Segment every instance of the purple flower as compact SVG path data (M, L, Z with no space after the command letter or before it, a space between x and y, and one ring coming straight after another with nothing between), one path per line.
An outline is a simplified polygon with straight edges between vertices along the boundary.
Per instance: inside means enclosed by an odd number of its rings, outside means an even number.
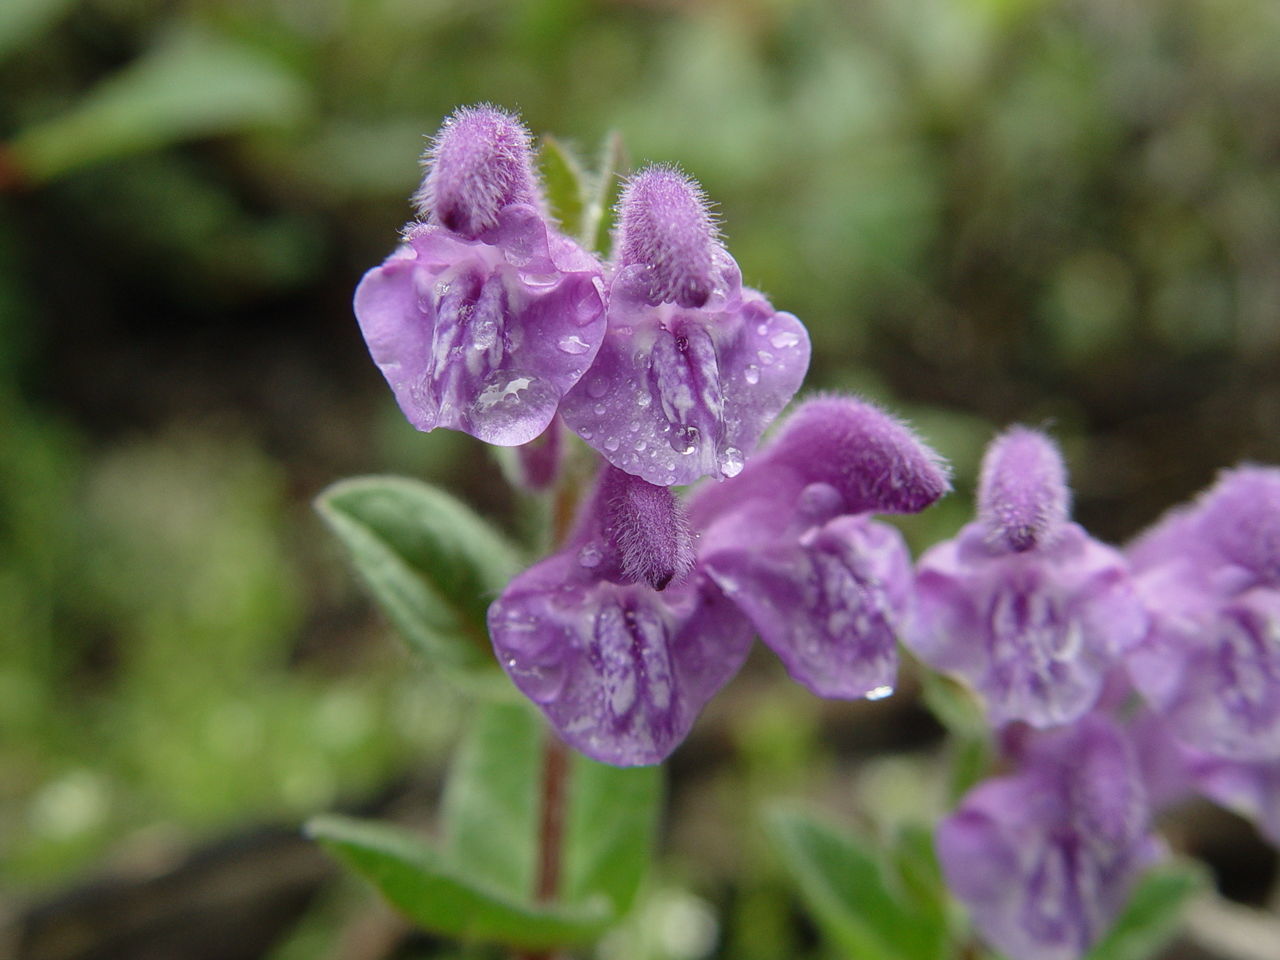
M761 294L742 286L739 270L719 239L705 199L696 184L671 168L649 167L629 181L619 205L615 271L608 293L608 330L591 371L565 396L561 409L566 424L617 467L657 485L688 484L703 476L731 477L739 473L765 426L779 413L801 384L810 358L807 331L793 315L775 311Z
M1108 670L1119 655L1142 638L1147 621L1122 557L1068 520L1069 497L1060 453L1049 438L1038 432L1016 426L994 441L985 455L979 489L979 519L963 528L957 537L930 549L917 564L917 614L909 626L905 642L929 665L962 678L984 696L994 725L1020 720L1040 728L1068 723L1082 716L1098 701Z
M601 268L597 261L547 222L534 172L528 132L515 117L488 106L459 109L444 125L426 156L426 176L416 198L423 221L407 226L403 244L382 264L365 274L355 294L355 312L371 353L410 422L423 432L442 427L461 430L490 443L510 447L533 440L548 426L562 397L590 367L605 331Z
M859 401L830 398L805 403L789 421L772 445L735 480L702 486L686 511L670 491L608 465L566 548L517 577L490 609L489 625L496 653L516 685L542 709L567 742L598 760L619 765L658 763L680 743L703 705L737 670L746 656L754 626L799 681L825 696L883 695L890 691L896 664L893 633L909 597L910 565L905 546L896 531L868 520L866 513L919 511L947 490L946 475L935 455L889 415ZM695 564L695 531L701 532Z
M1124 903L1135 874L1156 857L1160 849L1150 833L1147 802L1131 747L1119 730L1098 715L1092 715L1065 729L1032 735L1024 745L1016 773L979 784L963 798L957 810L942 821L937 832L937 852L949 888L965 903L982 937L1013 960L1075 960L1106 931Z
M897 530L870 520L870 513L917 513L949 489L947 473L935 454L901 423L874 406L849 399L823 397L800 406L770 446L735 480L702 486L691 502L691 519L704 531L699 552L701 566L749 620L796 680L823 697L881 697L891 693L897 669L896 630L907 609L911 588L910 555Z
M1128 657L1129 674L1140 693L1167 722L1173 734L1187 744L1218 757L1247 763L1280 761L1280 468L1243 467L1227 472L1192 506L1171 512L1129 550L1138 588L1152 612L1152 627L1146 639Z
M702 706L740 667L750 646L751 628L706 578L686 576L693 564L692 537L681 506L670 491L606 465L594 496L567 547L516 577L489 610L488 623L496 654L517 687L540 707L567 743L599 761L624 766L658 763L684 739Z

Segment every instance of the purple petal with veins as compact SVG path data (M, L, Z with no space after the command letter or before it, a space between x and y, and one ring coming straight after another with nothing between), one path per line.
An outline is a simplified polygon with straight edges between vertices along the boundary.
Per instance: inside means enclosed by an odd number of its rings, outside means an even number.
M497 657L518 688L537 704L567 743L594 759L619 766L658 764L683 740L703 706L740 668L751 642L751 628L713 585L700 576L675 583L660 594L644 584L622 585L594 576L593 567L601 561L587 546L553 555L516 578L490 608L488 622Z
M905 611L911 580L910 556L900 535L892 528L863 517L841 516L789 540L781 538L758 550L734 549L705 554L702 567L755 626L762 640L776 652L793 678L820 696L837 698L882 697L891 694L897 670L896 625Z
M551 231L532 206L514 204L500 210L496 226L470 241L439 226L412 226L404 243L387 261L367 273L355 293L355 311L371 353L410 422L424 432L440 427L462 430L488 443L510 447L532 441L548 427L561 399L591 365L605 329L598 263L571 241Z
M994 726L1018 719L1041 728L1073 722L1096 704L1111 666L1143 637L1148 621L1120 553L1094 540L1076 524L1063 524L1051 545L1014 553L1003 543L992 543L987 523L967 525L956 539L934 546L917 564L915 614L910 620L903 640L926 664L964 679L984 697Z

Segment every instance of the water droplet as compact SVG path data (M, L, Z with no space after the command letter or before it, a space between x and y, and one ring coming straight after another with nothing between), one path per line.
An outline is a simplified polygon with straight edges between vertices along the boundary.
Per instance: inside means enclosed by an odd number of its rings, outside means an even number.
M448 293L451 287L450 282L443 280L436 282L434 288L434 292L437 297L442 297Z
M757 330L758 335L762 336L766 335L768 331L768 324L763 322L758 325Z
M641 408L647 408L652 404L652 399L650 395L646 393L637 395L637 405Z
M675 347L681 352L687 352L689 344L688 338L684 336L679 336L675 338Z
M583 427L577 431L580 437L584 440L590 440L594 436L592 429Z
M602 552L595 544L589 543L582 548L578 554L578 561L581 566L588 569L593 568L599 565L602 559Z
M774 335L769 342L776 348L783 349L795 346L800 342L799 336L793 332L788 331L784 331Z
M670 442L673 450L683 455L692 454L696 448L700 439L700 431L695 426L685 426L678 429L672 436Z
M725 477L731 478L736 476L743 470L744 462L741 451L733 447L727 447L721 453L719 460L720 469Z
M894 688L889 685L882 685L874 688L866 694L866 699L871 700L879 700L887 698L894 693Z
M668 486L673 485L676 481L676 475L673 473L668 473L664 479L664 484Z
M758 384L760 377L760 372L759 367L754 364L750 364L745 368L744 377L748 384L753 385Z
M605 404L598 403L593 406L594 413L598 416L601 416L605 414L606 410Z
M757 357L763 365L769 365L773 363L775 359L774 355L767 351L762 350L757 352Z
M647 447L647 442L643 439L635 441L634 448L637 452L643 452Z
M588 394L594 398L599 398L604 396L608 390L608 385L605 377L598 375L593 377L588 381L586 389Z
M556 343L559 350L567 354L574 355L579 355L586 352L590 349L590 345L580 337L576 335L568 335L563 337Z
M616 437L610 436L604 442L604 447L606 451L611 452L617 451L619 447L619 442Z
M472 347L477 351L485 351L493 346L497 337L497 325L491 319L475 325L472 332Z

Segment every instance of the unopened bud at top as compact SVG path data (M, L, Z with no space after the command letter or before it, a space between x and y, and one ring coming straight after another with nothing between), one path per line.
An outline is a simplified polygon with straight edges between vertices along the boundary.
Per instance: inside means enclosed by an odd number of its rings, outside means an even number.
M712 292L717 255L720 247L716 225L705 196L696 182L670 167L652 165L634 176L625 187L619 205L619 225L617 233L617 255L619 267L641 264L649 268L650 298L651 303L672 303L691 308L703 306Z
M1015 552L1024 552L1042 544L1052 542L1061 526L1068 521L1070 497L1063 460L1055 443L1043 433L1016 425L994 440L984 455L978 493L979 514L993 543L1000 544Z
M422 184L414 199L422 217L467 238L473 238L497 224L499 210L511 203L539 204L540 194L534 171L530 133L517 117L489 105L460 108L448 118L432 142L423 160L426 171Z

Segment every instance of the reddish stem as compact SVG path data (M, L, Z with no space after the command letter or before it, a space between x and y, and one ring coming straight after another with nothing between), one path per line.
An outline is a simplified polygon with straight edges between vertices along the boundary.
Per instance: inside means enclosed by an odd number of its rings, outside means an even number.
M535 893L536 900L549 903L557 897L560 879L566 793L569 758L568 750L553 732L548 730L544 749L538 860Z

